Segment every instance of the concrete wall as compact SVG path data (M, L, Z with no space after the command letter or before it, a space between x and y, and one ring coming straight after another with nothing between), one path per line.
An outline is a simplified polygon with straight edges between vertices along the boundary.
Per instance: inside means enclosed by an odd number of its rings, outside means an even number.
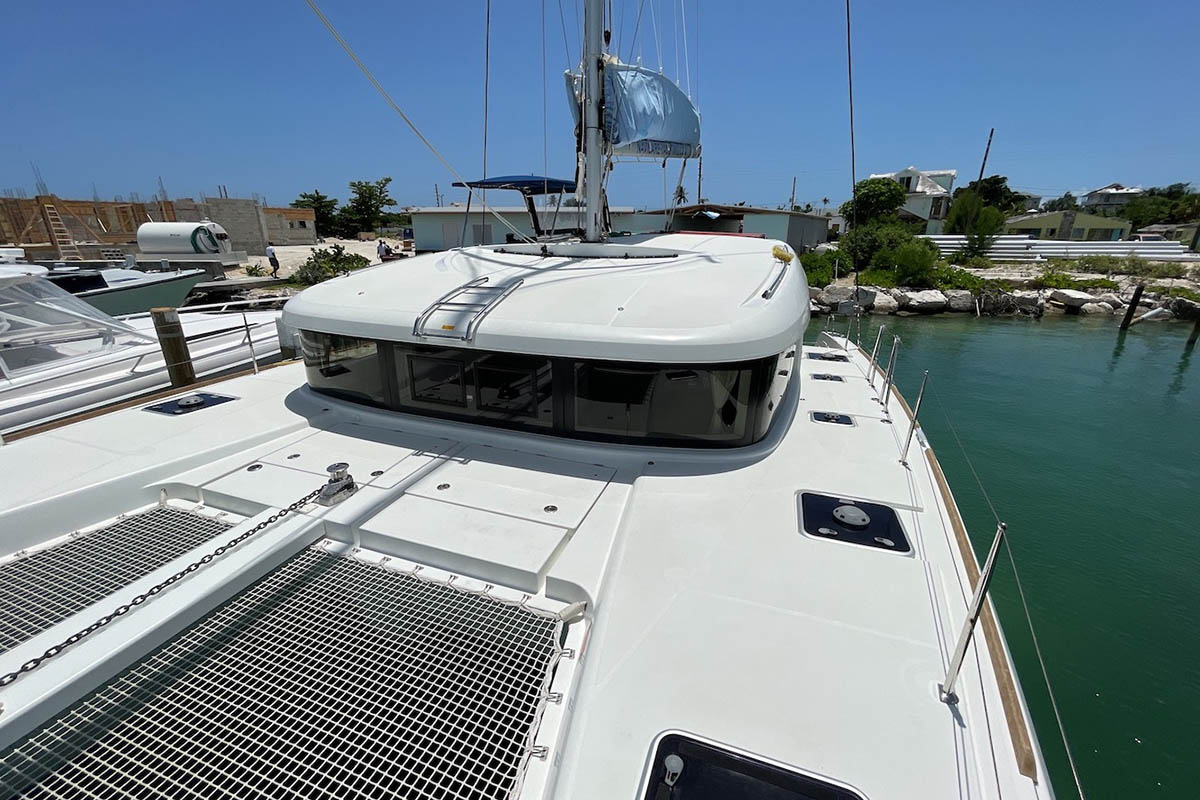
M201 221L208 218L224 227L230 237L233 250L244 251L252 255L264 255L268 239L267 224L260 206L253 199L225 198L207 198L200 203L188 198L181 198L174 201L176 218L180 221Z
M315 215L312 209L301 209L278 207L264 207L260 209L264 218L268 240L278 245L309 245L316 244Z

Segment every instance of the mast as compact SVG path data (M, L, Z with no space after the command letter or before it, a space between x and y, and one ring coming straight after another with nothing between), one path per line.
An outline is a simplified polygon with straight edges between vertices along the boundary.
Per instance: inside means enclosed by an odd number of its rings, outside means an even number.
M588 242L600 242L603 235L602 208L603 142L601 124L601 91L603 75L603 0L585 0L583 67L584 168L583 177L585 212L585 225L584 240Z

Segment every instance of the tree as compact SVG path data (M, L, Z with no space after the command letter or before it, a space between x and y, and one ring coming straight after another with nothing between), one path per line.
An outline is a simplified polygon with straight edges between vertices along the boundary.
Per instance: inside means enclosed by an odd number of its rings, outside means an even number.
M687 194L682 184L676 186L676 189L674 195L674 204L677 206L681 206L687 203Z
M333 235L335 231L335 218L338 199L325 196L315 188L311 193L307 192L302 193L290 205L295 208L311 208L314 212L316 233L320 236Z
M892 218L895 213L905 202L906 192L898 182L887 178L871 178L860 181L856 184L854 197L842 205L838 211L851 225L863 225L873 222Z
M981 181L972 181L966 186L955 190L953 196L955 201L966 192L971 192L979 197L983 204L999 210L1002 214L1006 214L1025 210L1016 193L1009 189L1006 176L994 175L985 178Z
M985 257L995 239L1003 230L1005 223L1005 215L997 208L985 205L981 197L971 190L956 192L956 197L947 217L944 230L948 234L962 234L968 238L960 253L966 257L979 256Z
M359 232L372 231L379 226L384 208L396 205L396 201L389 195L388 186L392 179L388 176L375 181L351 181L349 185L351 192L351 200L338 211L338 225L341 235L347 238L355 238Z
M845 253L856 269L861 269L873 264L879 251L896 250L903 244L913 241L913 236L907 227L897 222L876 219L865 224L861 223L843 234L839 239L839 251Z
M1186 183L1175 183L1164 187L1151 187L1142 195L1134 198L1116 212L1117 216L1130 221L1135 230L1151 224L1190 222L1200 217L1200 194L1190 191L1190 185Z
M1050 212L1074 210L1078 209L1078 202L1071 192L1067 191L1061 197L1047 201L1043 205L1042 210Z

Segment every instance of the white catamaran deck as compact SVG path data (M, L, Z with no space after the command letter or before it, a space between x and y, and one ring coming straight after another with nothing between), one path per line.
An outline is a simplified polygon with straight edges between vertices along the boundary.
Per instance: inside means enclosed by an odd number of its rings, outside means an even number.
M823 345L786 356L778 365L794 376L767 438L748 447L708 451L592 443L393 413L324 397L303 386L303 366L288 365L224 383L216 390L236 400L176 417L131 408L0 447L0 578L40 543L159 502L220 517L234 535L321 486L329 462L346 461L360 491L331 508L309 504L0 690L0 788L72 797L70 786L128 792L130 775L176 797L235 790L275 797L320 790L346 797L406 790L406 796L633 798L645 796L656 739L674 730L821 778L869 798L1050 798L1049 783L1017 691L991 666L996 640L975 636L959 686L957 707L940 701L938 690L972 590L954 524L930 460L916 442L906 467L898 462L909 417L899 395L889 398L890 424L866 383L867 357L843 341L823 336ZM424 564L418 575L454 589L528 607L555 632L538 657L511 744L482 749L461 739L469 723L448 721L416 759L385 749L395 717L373 717L374 729L338 721L363 716L403 681L379 671L385 641L428 624L419 614L393 630L387 603L369 594L375 572L346 582L324 570L322 591L335 594L358 582L363 592L308 606L273 599L278 584L322 568L324 553L399 572ZM249 692L243 705L211 705L219 719L262 726L262 714L288 715L291 702L332 704L310 739L299 721L292 736L259 731L264 753L244 752L236 770L206 762L202 743L245 732L212 730L182 705L165 719L152 712L167 690L150 679L172 669L191 687L207 669L232 692ZM841 542L804 533L799 508L803 492L895 508L912 552ZM230 537L220 533L0 654L2 676ZM41 728L49 719L118 702L112 697L136 697L140 713L121 717L128 740L101 730ZM470 648L438 669L425 707L434 730L444 696L476 670ZM511 749L476 795L464 790L450 763ZM173 736L138 749L140 719ZM279 685L274 707L250 690L256 676ZM498 666L475 690L495 693L513 674ZM172 746L205 767L169 770ZM341 750L320 737L357 735L366 741ZM813 411L849 414L851 425L813 420ZM247 627L243 639L218 633L225 618ZM476 624L452 614L438 618L447 629ZM214 648L212 661L189 660L195 647ZM258 638L290 671L257 654ZM846 363L810 358L820 352L845 353ZM283 645L254 626L275 624ZM570 610L579 600L589 604L582 622ZM437 647L442 634L431 633L418 648ZM110 557L120 563L126 546L116 541ZM812 379L814 372L843 376L842 382ZM294 650L311 637L321 652ZM103 693L94 690L135 663ZM60 741L55 762L41 749ZM342 636L322 628L346 620ZM483 739L498 742L494 720ZM364 648L357 636L382 636Z

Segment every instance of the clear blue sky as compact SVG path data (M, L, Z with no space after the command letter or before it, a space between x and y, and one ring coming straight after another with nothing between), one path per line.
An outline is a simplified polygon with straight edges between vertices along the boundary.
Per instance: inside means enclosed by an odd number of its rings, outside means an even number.
M6 34L0 90L7 122L0 131L0 187L34 188L29 162L39 165L52 192L68 197L91 197L93 181L102 197L155 192L160 174L171 197L213 193L222 182L233 196L263 195L277 205L315 187L344 201L348 180L393 176L393 196L402 204L433 204L435 182L446 192L451 177L381 100L301 0L209 0L204 3L77 2L11 3L4 13ZM854 14L858 174L907 167L958 169L960 185L976 175L989 126L997 128L987 172L1006 174L1013 186L1051 195L1114 181L1147 185L1200 180L1200 114L1195 53L1200 7L1194 0L1162 0L1150 6L1100 0L1078 7L1073 3L856 0ZM784 203L797 176L797 202L845 199L850 188L843 13L841 0L685 1L692 92L703 111L704 195L715 202ZM465 176L478 176L482 160L484 0L427 2L324 0L323 8L409 115ZM565 49L558 0L545 0L547 134L543 137L542 0L492 0L492 67L488 172L542 172L545 145L551 176L571 176L573 143L561 72L578 58L578 0L561 0L569 40ZM651 10L655 10L666 70L687 84L682 48L672 47L679 0L645 0L637 47L647 65L659 65ZM663 201L662 170L655 164L619 165L609 187L612 203L654 207ZM638 0L611 0L622 59L630 52ZM689 162L685 187L695 200L695 166Z

